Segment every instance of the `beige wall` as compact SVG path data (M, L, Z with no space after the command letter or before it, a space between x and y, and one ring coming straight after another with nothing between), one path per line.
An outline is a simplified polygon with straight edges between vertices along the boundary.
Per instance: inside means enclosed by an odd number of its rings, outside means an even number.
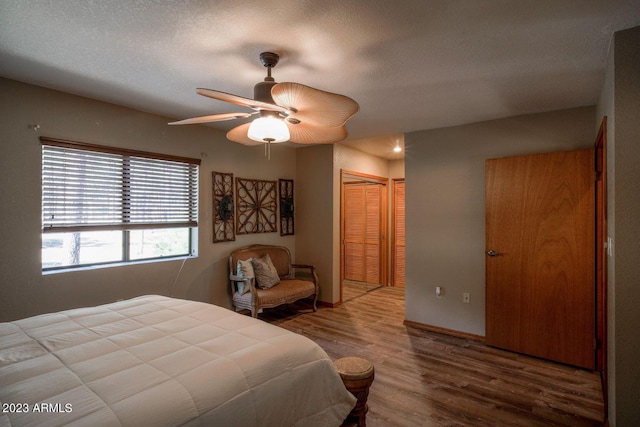
M333 244L331 237L333 233L333 184L332 179L333 149L332 145L319 145L300 148L296 149L297 179L294 184L295 192L296 262L314 265L318 270L320 291L319 300L331 303L335 301L332 277L333 254L332 250Z
M486 159L526 154L577 149L592 146L595 139L593 128L595 108L590 107L521 116L454 127L405 134L406 211L406 319L418 323L484 336L485 330L485 232L484 180ZM435 294L436 285L444 289L444 298L437 298ZM467 304L462 302L463 292L471 293L471 302Z
M227 277L227 256L233 248L254 243L272 243L286 245L295 253L295 237L271 233L237 236L235 242L212 244L212 214L211 171L234 173L235 177L274 180L281 178L294 179L296 172L295 148L273 146L270 161L265 158L262 147L245 147L226 140L224 133L205 126L167 127L168 119L97 101L0 78L0 166L2 181L0 188L0 230L0 321L68 308L98 304L149 293L168 294L183 261L177 260L42 275L40 254L41 240L41 160L39 136L44 136L190 157L201 158L200 179L199 257L187 259L175 284L174 296L230 306L230 294ZM41 125L37 133L28 127L34 124Z
M397 179L404 178L405 174L405 169L404 171L405 163L403 158L399 160L391 160L389 163L389 178L393 179Z
M607 116L607 160L608 235L612 240L613 251L608 260L608 356L608 386L609 420L611 426L634 426L640 424L640 365L637 358L640 353L640 335L637 330L640 320L640 266L637 262L640 258L640 195L638 188L640 176L640 27L615 33L607 65L606 73L598 109L598 126L602 116Z

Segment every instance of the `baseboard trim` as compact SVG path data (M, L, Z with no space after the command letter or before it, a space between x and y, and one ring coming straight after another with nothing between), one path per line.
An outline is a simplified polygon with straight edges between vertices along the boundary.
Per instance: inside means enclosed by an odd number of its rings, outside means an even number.
M460 331L439 327L420 323L404 319L403 325L407 326L432 332L473 340L474 341L485 342L485 337Z
M335 308L341 305L343 303L339 302L331 303L323 301L317 301L317 305L323 307L331 308Z

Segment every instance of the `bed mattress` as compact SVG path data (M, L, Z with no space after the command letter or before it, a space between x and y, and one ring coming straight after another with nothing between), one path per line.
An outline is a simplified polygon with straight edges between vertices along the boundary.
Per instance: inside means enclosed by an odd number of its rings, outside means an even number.
M355 403L355 398L346 390L329 357L319 346L305 337L214 305L159 296L146 296L100 306L63 311L0 324L0 426L230 426L339 426Z

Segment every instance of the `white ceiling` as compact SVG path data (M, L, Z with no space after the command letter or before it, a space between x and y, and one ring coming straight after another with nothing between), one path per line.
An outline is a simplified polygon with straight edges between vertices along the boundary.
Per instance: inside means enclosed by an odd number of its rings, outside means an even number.
M376 138L377 142L352 141L348 143L366 151L382 145L375 153L385 156L404 133L524 114L597 104L612 32L640 25L640 0L360 0L267 0L251 1L229 0L0 0L0 76L85 96L176 119L247 109L196 95L195 88L206 87L252 98L254 84L264 79L265 71L258 58L260 51L277 51L282 59L272 73L277 82L292 81L353 97L361 106L360 112L346 124L352 140ZM215 126L226 131L242 121L220 122Z

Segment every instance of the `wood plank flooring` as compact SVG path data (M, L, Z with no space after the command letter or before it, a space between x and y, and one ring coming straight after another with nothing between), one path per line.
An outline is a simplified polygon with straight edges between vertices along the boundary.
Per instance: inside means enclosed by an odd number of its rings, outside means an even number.
M368 398L367 427L408 426L603 426L604 408L599 374L489 347L479 342L404 326L404 288L382 288L333 308L319 308L316 313L293 306L269 310L260 315L261 319L303 335L318 343L333 360L348 356L359 356L370 360L375 366L375 379Z
M374 284L368 284L364 282L357 282L355 281L343 280L342 300L346 302L361 296L372 290L378 289L382 285Z

